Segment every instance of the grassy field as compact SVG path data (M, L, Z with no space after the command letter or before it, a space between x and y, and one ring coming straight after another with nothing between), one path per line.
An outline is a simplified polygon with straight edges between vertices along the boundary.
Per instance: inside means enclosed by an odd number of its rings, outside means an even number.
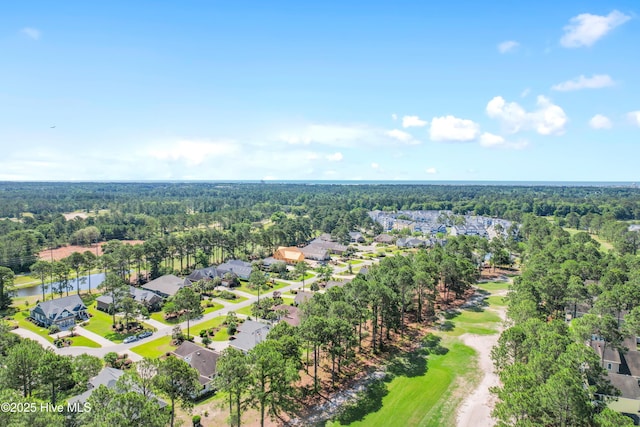
M456 407L481 376L476 369L476 352L461 342L458 337L464 333L483 334L495 334L501 318L492 311L464 310L449 320L450 330L436 332L442 339L441 345L449 350L444 354L432 354L426 357L426 366L403 375L397 375L383 387L379 387L371 391L365 407L350 411L343 425L337 421L328 422L326 426L348 425L361 427L370 426L400 427L411 426L430 427L455 426ZM508 283L496 282L479 285L484 289L493 293L507 289ZM502 301L502 296L493 296L489 298L489 305ZM421 363L416 363L417 368Z
M150 314L150 318L157 321L167 325L174 325L180 323L186 319L176 318L167 321L164 317L164 312L155 312ZM204 307L204 311L203 314L207 314L223 308L223 305L214 301L214 305L210 307Z
M92 314L92 316L85 328L86 329L99 335L116 343L120 343L128 336L133 334L123 334L112 331L112 316L107 313L100 311L93 306L88 308L88 312ZM143 323L143 326L147 329L154 330L154 328L149 325Z
M229 339L229 335L226 327L223 327L225 328L221 328L213 337L212 340L215 341L228 341Z
M356 265L363 263L363 260L359 260L355 259L357 260L352 260L346 261L349 263L347 264Z
M195 335L199 335L201 330L208 329L220 326L226 318L226 316L220 316L195 325L191 325L191 334Z
M218 298L214 298L213 301L223 301L229 303L235 304L240 303L247 300L247 298L236 294L236 298L234 299L228 299Z
M72 342L71 346L80 346L94 348L99 348L102 346L101 345L83 336L75 336L71 338L69 338Z
M252 305L250 305L234 311L238 314L243 314L247 316L252 316Z
M131 352L132 351L144 357L155 358L162 356L166 353L172 351L176 348L170 344L172 337L169 335L157 339L145 342L145 343L131 348Z
M14 322L18 324L19 327L26 329L35 333L45 338L50 342L54 341L53 337L48 334L48 329L40 327L36 325L27 319L31 313L27 310L24 310L17 313L13 316Z
M259 293L262 295L269 292L282 288L289 285L287 283L278 281L276 280L274 285L270 288L265 290L263 290ZM234 288L234 289L254 295L258 296L258 291L253 289L249 288L246 282L240 282L242 283L240 287Z

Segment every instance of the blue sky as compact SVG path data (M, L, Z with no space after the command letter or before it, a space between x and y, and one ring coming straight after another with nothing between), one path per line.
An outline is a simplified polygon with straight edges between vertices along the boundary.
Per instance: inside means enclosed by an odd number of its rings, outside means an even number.
M320 2L280 1L269 2L169 1L56 2L27 0L5 4L0 19L0 148L0 180L174 180L178 179L425 180L506 180L637 181L640 150L640 26L637 1L435 2L416 1Z

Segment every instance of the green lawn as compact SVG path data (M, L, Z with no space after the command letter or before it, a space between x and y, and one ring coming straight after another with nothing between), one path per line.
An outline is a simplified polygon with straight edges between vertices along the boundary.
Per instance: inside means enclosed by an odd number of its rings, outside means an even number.
M101 345L83 336L75 336L71 338L72 342L71 346L80 346L94 348L99 348L102 346Z
M130 350L144 357L155 358L162 356L168 352L174 351L175 347L170 344L172 337L168 335L157 339L145 342L145 343L131 348Z
M448 334L451 336L459 336L466 333L481 335L490 335L496 333L497 329L497 326L501 319L495 312L487 310L477 312L468 310L463 310L460 314L452 319L451 320L455 326Z
M225 328L221 328L213 337L212 340L215 341L228 341L229 339L229 335L226 327L223 327Z
M101 311L92 306L87 311L93 315L84 328L116 343L120 343L128 336L133 334L123 334L115 332L111 329L112 321L112 316L107 313ZM154 330L155 328L143 323L143 326L147 329Z
M363 263L363 260L359 260L355 259L356 260L351 260L347 261L347 263L353 265L357 265Z
M252 305L250 305L234 311L238 314L243 314L247 316L252 316Z
M27 319L30 314L29 310L24 310L15 314L13 318L19 327L26 329L35 333L47 339L48 341L53 343L54 339L48 333L48 329L36 325Z
M287 283L276 280L274 285L268 289L264 290L263 290L259 293L262 295L269 292L282 288L289 285ZM232 289L234 289L254 295L258 295L258 291L253 289L249 288L246 282L240 282L242 283L240 287L234 288Z
M240 303L247 300L247 298L246 297L235 294L237 298L233 299L228 299L218 298L214 298L214 301L224 301L228 303L232 303L235 304Z
M488 282L484 283L481 283L477 284L478 288L486 291L491 293L495 293L501 291L508 290L510 285L510 283L506 282Z
M150 314L150 318L157 321L167 325L174 325L180 323L186 319L176 318L167 321L164 317L164 312L160 311L161 312L155 312ZM214 301L214 305L210 307L204 307L204 311L203 314L207 314L220 309L223 308L223 305L219 303Z
M382 398L380 410L370 413L360 420L347 424L353 426L383 426L387 427L426 426L438 427L445 425L455 425L455 404L457 400L453 398L457 376L468 376L473 371L473 360L476 352L453 338L443 339L442 345L450 350L446 355L429 355L427 362L427 373L413 377L403 376L397 376L387 384L388 393ZM338 422L329 422L326 426L336 426L343 425Z
M496 307L506 307L507 305L507 301L505 297L501 296L490 296L487 300L487 301L491 306Z
M196 325L191 325L191 334L195 335L199 335L200 331L204 329L208 329L220 326L226 318L226 316L219 316L214 318L198 324Z
M207 314L217 310L219 310L223 308L223 305L218 303L214 302L213 306L204 308L204 314Z
M481 378L481 373L477 371L476 351L464 345L457 337L464 333L487 334L496 333L496 328L500 319L498 315L491 311L478 312L466 310L450 320L454 326L449 332L436 332L442 339L441 345L449 350L445 355L432 354L427 356L426 369L419 370L413 375L398 375L386 384L386 388L374 389L375 393L371 393L368 407L351 411L352 416L346 424L353 426L378 426L403 427L407 426L434 427L455 425L456 409L462 400ZM337 420L326 424L333 427L341 425ZM496 283L487 288L498 287ZM499 283L502 287L509 284ZM464 378L463 385L459 378Z

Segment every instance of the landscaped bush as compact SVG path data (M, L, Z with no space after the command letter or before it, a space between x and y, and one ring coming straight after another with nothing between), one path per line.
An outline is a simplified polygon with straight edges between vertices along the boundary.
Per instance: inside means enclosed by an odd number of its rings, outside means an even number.
M202 343L206 346L208 346L212 341L212 339L208 336L204 336L202 339Z
M197 415L194 415L192 419L193 427L201 427L201 416Z
M48 333L51 334L59 333L61 330L59 326L54 324L55 325L51 325L48 330Z

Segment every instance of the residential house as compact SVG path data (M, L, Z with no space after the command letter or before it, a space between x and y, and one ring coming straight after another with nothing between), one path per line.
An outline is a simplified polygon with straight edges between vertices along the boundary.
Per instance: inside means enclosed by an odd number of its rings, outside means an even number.
M292 326L299 326L301 322L300 316L301 312L299 308L291 305L280 304L272 307L272 311L281 313L280 321L284 321Z
M408 237L406 238L401 238L396 241L396 245L399 247L408 248L414 248L424 246L428 243L427 242L421 239L416 238L412 237Z
M431 224L429 231L431 234L435 234L440 233L446 234L447 232L446 226L443 224Z
M304 261L304 255L300 249L296 247L279 247L274 254L273 258L279 261L283 261L288 264L296 264L297 262Z
M194 270L187 278L192 284L199 281L206 280L204 281L212 280L217 277L221 277L216 267L214 266Z
M189 341L184 341L181 345L172 352L175 356L181 359L198 371L199 376L198 380L202 387L199 393L201 395L214 389L213 380L217 372L217 362L221 355L217 352L202 347Z
M310 299L314 296L314 292L302 291L298 291L294 299L294 305L298 306L299 305L305 302Z
M318 249L326 250L328 253L333 254L342 255L347 250L347 246L334 242L327 241L319 239L314 239L306 248L312 247Z
M181 279L176 276L171 274L172 275L165 275L151 281L142 286L142 289L150 291L155 293L163 298L167 298L175 295L181 288L185 286L185 281Z
M71 295L65 297L38 303L36 307L31 310L30 316L38 324L48 328L53 325L57 325L62 330L66 330L74 326L77 320L82 321L88 319L87 308L80 297L77 295Z
M362 233L356 231L354 232L349 232L350 240L351 242L358 243L364 243L365 241L365 239Z
M605 349L605 345L604 341L597 339L598 338L593 336L590 344L596 353L603 361L605 369L610 372L615 373L620 373L620 367L622 362L619 351L608 346Z
M349 278L348 280L342 281L331 280L326 283L324 287L325 289L329 289L333 287L342 287L351 281Z
M124 375L124 371L109 367L104 367L98 374L98 375L90 379L88 385L88 389L84 392L78 395L69 398L67 402L71 405L78 404L80 405L87 402L93 391L102 385L111 389L115 388L117 383L118 379ZM161 408L167 406L166 402L152 395L151 396L156 398ZM138 390L134 387L135 392L142 392Z
M383 233L375 237L374 240L375 242L385 244L393 244L395 241L395 237L392 236L388 234Z
M304 255L305 259L313 260L318 261L323 261L330 260L331 258L328 251L319 247L315 245L309 245L300 249Z
M240 279L245 280L249 280L251 273L253 268L251 263L240 260L231 260L219 265L216 270L220 277L224 277L228 273L234 274Z
M150 311L157 311L160 307L163 299L155 293L148 290L143 289L131 286L129 286L129 294L135 301L146 307ZM96 299L96 308L103 311L108 312L113 302L112 294L103 294Z
M256 321L246 320L238 326L238 331L231 341L229 345L246 353L255 347L259 343L265 340L271 329L270 325L261 323Z

